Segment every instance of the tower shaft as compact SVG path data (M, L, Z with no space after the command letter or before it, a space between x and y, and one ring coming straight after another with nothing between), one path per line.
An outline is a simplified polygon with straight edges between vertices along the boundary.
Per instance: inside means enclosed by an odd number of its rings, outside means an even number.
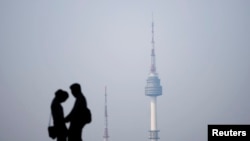
M150 130L155 131L153 130L157 130L157 110L156 112L157 108L156 97L151 97L150 106L150 112L151 110L150 114L151 120L151 125Z
M150 97L150 125L149 138L152 141L157 141L159 138L158 133L159 131L157 127L157 99L154 95L154 97Z

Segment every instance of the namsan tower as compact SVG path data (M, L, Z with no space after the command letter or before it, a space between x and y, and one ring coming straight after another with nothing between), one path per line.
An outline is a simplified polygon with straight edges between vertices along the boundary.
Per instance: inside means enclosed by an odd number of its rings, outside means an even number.
M108 141L109 137L108 130L108 118L107 103L107 88L105 85L105 108L104 106L105 109L104 114L105 120L104 135L103 137L104 141Z
M156 71L156 60L155 50L154 31L154 23L153 14L152 16L152 41L151 60L151 64L150 71L149 75L147 79L147 83L145 89L145 95L150 97L150 124L149 137L150 141L156 141L160 138L159 137L158 135L159 131L157 127L157 96L163 95L162 94L162 87L160 84L160 80Z

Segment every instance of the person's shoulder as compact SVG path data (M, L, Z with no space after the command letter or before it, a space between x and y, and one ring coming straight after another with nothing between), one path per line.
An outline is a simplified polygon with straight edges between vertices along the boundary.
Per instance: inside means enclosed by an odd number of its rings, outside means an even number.
M51 103L51 107L56 108L57 108L61 107L60 103L56 101L55 101Z

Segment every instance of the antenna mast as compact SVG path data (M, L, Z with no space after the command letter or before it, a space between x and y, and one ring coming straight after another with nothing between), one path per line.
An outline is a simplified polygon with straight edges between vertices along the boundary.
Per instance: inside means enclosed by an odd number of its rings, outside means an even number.
M154 32L154 16L152 12L152 39L151 44L152 42L151 58L151 67L150 72L154 74L156 74L156 69L155 54L155 47Z
M107 88L105 85L105 114L104 112L105 119L105 123L104 134L103 139L104 137L104 141L108 141L109 136L108 133L108 119L107 104Z

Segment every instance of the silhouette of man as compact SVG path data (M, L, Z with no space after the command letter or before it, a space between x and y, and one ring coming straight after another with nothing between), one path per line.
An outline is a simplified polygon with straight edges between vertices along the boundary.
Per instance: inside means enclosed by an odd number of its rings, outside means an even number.
M66 141L67 135L67 128L65 122L64 114L62 105L60 104L63 102L68 98L68 94L67 92L60 89L55 92L55 97L52 102L51 106L51 110L54 123L54 126L56 130L57 140L58 141Z
M75 83L70 86L70 87L72 95L76 98L75 103L73 108L69 114L66 118L65 120L66 122L70 122L68 138L68 141L82 141L82 130L86 123L86 116L87 116L85 112L87 108L87 103L85 98L81 90L81 88L80 84L76 83Z

